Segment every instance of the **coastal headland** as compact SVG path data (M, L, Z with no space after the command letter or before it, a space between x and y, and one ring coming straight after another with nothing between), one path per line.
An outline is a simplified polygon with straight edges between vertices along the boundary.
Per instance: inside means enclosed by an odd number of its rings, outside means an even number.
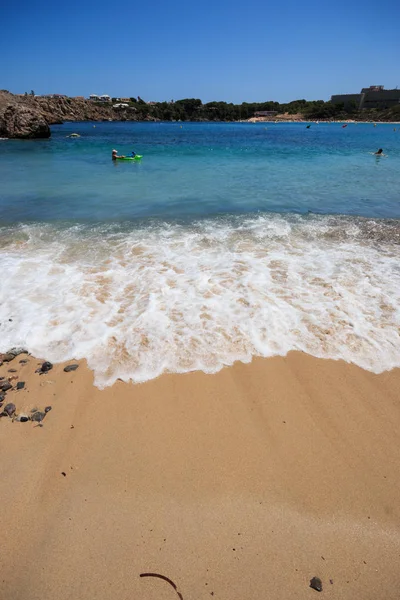
M212 102L204 104L199 99L189 99L179 100L173 103L161 102L146 103L142 100L128 103L96 102L82 98L71 98L64 96L51 97L28 95L14 95L4 89L0 93L0 137L26 139L51 137L50 125L66 122L101 121L147 121L242 122L311 122L317 120L321 122L390 122L395 123L400 120L400 113L397 107L385 110L371 110L347 111L337 107L328 102L318 101L306 103L302 100L279 106L268 116L257 117L257 109L265 105L261 103L235 105L222 102Z
M2 509L1 598L14 600L121 599L166 600L178 597L186 600L268 598L291 600L314 598L321 580L323 598L397 600L400 581L400 448L397 440L400 428L400 369L376 375L342 361L321 360L294 351L283 357L253 360L251 364L238 363L211 376L199 371L181 375L167 374L138 386L119 382L102 390L93 386L93 374L82 361L51 365L19 351L3 357L0 373L4 396L2 409L14 405L0 420Z

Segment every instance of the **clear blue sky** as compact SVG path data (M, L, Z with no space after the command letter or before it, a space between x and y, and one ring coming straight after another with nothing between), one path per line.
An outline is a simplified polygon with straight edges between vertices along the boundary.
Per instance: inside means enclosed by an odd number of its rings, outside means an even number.
M302 2L297 0L270 3L263 1L214 0L186 1L181 0L151 1L109 0L70 2L22 0L1 5L0 12L2 30L0 41L0 88L16 93L34 90L37 94L60 93L71 95L108 94L112 96L140 96L144 99L157 101L193 97L206 101L223 100L229 102L306 99L328 99L332 93L358 92L362 87L379 83L389 89L400 85L400 1L385 4L370 0Z

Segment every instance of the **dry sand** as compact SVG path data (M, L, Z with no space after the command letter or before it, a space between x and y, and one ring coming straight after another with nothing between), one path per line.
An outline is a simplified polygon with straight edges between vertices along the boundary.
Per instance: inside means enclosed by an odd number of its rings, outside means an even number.
M400 599L400 370L374 375L346 363L320 360L293 352L285 358L257 359L250 365L237 364L216 374L166 375L142 385L117 384L101 392L92 385L92 374L83 362L77 372L65 373L61 364L45 375L34 374L38 361L29 356L29 364L20 365L21 356L0 368L0 375L11 376L7 369L16 368L19 379L26 382L26 390L8 392L7 399L16 403L18 411L52 406L41 427L4 418L0 419L0 485L2 513L0 555L0 600L177 600L178 594L165 580L139 576L147 572L163 574L175 582L183 600L302 600L319 596L308 584L313 575L323 580L322 598L396 600Z

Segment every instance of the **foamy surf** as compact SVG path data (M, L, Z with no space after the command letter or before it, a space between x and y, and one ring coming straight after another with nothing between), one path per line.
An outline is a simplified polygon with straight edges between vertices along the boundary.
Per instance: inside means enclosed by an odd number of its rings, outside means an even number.
M49 225L29 225L0 230L0 267L2 275L0 310L0 348L3 352L13 345L24 345L34 355L53 361L86 358L99 387L110 385L118 379L142 382L166 372L180 373L197 370L213 373L237 360L248 362L255 356L284 355L291 350L300 350L321 358L342 359L377 373L400 366L400 226L398 221L377 221L350 217L263 216L201 221L192 225L155 224L139 227L114 225L57 227Z

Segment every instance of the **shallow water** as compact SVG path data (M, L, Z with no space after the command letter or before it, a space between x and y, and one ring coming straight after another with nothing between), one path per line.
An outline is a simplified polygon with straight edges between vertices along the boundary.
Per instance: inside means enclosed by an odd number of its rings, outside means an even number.
M118 378L143 382L166 371L183 372L199 368L211 373L236 360L250 361L253 355L269 356L299 349L320 357L341 358L376 372L400 365L400 129L394 125L363 125L313 124L309 130L302 124L263 124L111 123L56 125L51 140L30 142L0 141L0 266L3 280L0 290L0 349L5 350L12 345L26 345L32 353L54 361L85 357L94 370L98 386L110 384ZM144 155L142 162L111 162L111 148L127 154L132 150ZM376 158L370 153L382 146L388 158ZM82 134L78 140L64 137L73 130Z

